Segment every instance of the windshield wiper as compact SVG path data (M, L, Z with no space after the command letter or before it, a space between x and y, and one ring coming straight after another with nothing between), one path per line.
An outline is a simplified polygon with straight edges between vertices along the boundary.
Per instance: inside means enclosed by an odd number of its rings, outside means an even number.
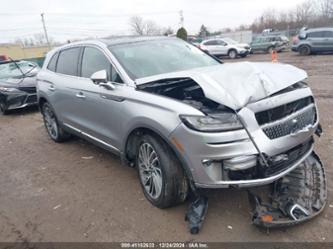
M10 57L8 58L14 63L21 73L22 75L22 77L26 77L31 71L37 67L37 65L34 65L30 70L25 73L24 73L20 67L16 62L17 61L15 61Z
M23 77L24 75L24 73L16 62L17 61L15 61L10 57L9 56L10 61L14 63L17 68L18 68L22 75Z

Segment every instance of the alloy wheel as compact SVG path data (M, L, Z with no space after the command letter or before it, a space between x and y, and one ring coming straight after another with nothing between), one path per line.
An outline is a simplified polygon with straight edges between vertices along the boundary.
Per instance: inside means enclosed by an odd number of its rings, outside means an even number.
M145 142L139 147L138 158L138 163L140 179L146 193L153 199L158 199L162 192L162 188L163 180L162 171L160 167L160 163L158 155L150 143Z
M48 106L44 106L43 110L43 115L45 126L49 134L53 139L57 139L58 135L58 127L56 118L53 112Z
M235 59L237 56L237 52L235 50L231 50L229 53L229 57L232 59Z

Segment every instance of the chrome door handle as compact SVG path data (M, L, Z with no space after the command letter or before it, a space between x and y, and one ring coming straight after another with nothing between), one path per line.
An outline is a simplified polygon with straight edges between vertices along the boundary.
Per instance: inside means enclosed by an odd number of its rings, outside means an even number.
M53 91L55 91L55 87L52 85L51 84L48 88L48 90Z
M80 92L75 95L77 96L75 97L84 99L87 97L81 92Z

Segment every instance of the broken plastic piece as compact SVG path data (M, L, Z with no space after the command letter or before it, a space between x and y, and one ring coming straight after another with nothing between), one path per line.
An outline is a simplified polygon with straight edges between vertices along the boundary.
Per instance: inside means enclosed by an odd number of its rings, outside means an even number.
M319 123L315 132L315 133L318 137L322 137L321 136L323 132L323 130L321 124Z
M208 201L207 197L200 195L190 204L190 205L188 210L185 216L185 220L189 222L189 229L191 234L198 234L200 230L206 215L208 207Z
M268 228L294 225L308 220L319 214L325 207L327 199L327 190L325 172L322 164L318 156L313 152L301 165L291 172L271 185L272 192L268 194L270 200L265 202L256 194L249 192L249 199L253 209L253 214L252 218L253 224Z

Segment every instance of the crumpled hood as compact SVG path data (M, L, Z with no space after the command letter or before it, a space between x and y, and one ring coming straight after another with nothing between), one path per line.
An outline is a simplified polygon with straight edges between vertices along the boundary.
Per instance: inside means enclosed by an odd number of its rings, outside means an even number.
M307 78L307 74L305 71L288 64L253 62L240 62L236 63L229 63L208 67L199 68L183 71L157 75L136 80L136 84L139 85L154 81L171 78L191 78L200 85L206 97L216 102L227 106L235 110L240 109L248 104L267 97L291 85Z

